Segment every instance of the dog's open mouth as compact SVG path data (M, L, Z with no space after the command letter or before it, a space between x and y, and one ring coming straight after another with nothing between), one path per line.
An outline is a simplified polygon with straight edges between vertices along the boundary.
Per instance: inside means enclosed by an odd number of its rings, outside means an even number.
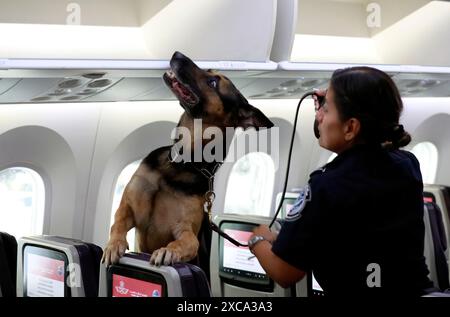
M186 85L182 83L176 78L175 74L171 69L164 74L164 79L166 83L171 89L180 101L190 106L195 106L199 101L198 96Z

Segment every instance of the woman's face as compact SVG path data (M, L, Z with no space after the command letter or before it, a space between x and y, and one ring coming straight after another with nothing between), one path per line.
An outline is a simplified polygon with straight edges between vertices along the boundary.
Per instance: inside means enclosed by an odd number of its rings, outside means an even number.
M346 123L341 121L335 102L334 93L331 86L327 91L325 103L316 113L316 118L318 122L318 128L320 133L319 144L322 147L338 154L351 146L351 144L345 137L347 130Z

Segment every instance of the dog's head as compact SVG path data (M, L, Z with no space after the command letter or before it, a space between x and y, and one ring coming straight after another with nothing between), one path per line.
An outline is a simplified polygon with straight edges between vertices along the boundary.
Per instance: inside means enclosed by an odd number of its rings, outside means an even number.
M251 105L226 76L210 70L205 71L201 69L190 59L181 53L175 52L170 61L171 70L167 71L163 76L165 82L175 95L189 117L195 119L202 119L204 123L222 127L241 127L245 129L252 127L256 129L264 127L269 128L273 127L273 123L259 110Z

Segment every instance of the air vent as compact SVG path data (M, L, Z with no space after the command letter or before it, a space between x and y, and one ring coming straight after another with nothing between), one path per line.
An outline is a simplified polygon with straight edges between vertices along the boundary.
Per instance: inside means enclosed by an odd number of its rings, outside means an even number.
M278 87L273 89L272 89L266 92L270 94L276 93L279 93L287 90L286 88Z
M58 100L64 101L77 100L81 98L81 96L66 96L68 97L64 97Z
M72 91L69 89L65 89L60 88L56 89L54 92L47 94L50 96L61 96L69 94Z
M88 74L83 74L82 76L89 79L98 79L104 76L107 73L86 73Z
M432 90L441 85L449 82L443 79L431 79L427 78L423 79L411 79L393 78L401 94L405 96L420 95L426 94L430 90Z
M290 79L282 82L278 84L279 86L268 90L264 93L260 93L254 94L249 96L249 98L257 98L261 99L266 98L298 98L306 92L311 90L314 88L323 88L328 84L328 79L324 78L307 78L301 77L296 79Z
M305 91L305 89L303 88L295 88L297 89L289 90L288 89L288 93L293 94L297 94L297 93L299 94Z
M261 98L266 97L266 94L258 94L254 95L248 97L250 98Z
M411 88L415 88L419 87L428 88L433 87L440 84L441 82L438 80L431 80L427 79L425 80L414 80L406 84L406 87Z
M31 99L31 101L36 102L48 101L52 99L52 97L48 96L40 96L42 97L38 97Z
M297 80L298 79L294 80L290 80L279 85L282 87L287 87L296 86L301 83L301 80Z
M63 88L74 88L79 86L83 83L78 79L69 79L62 82L58 85L58 87Z
M307 79L309 80L301 79L297 79L293 80L289 80L279 85L282 87L292 88L291 87L299 86L307 88L312 88L323 84L326 80L324 79Z
M84 90L78 93L77 95L90 95L97 92L99 90L95 89L84 89Z
M428 88L436 86L440 84L442 82L438 80L425 80L427 81L423 81L422 86L426 88Z
M419 93L424 91L426 89L421 88L423 89L416 89L408 91L406 92L409 94Z
M62 79L56 86L42 93L30 100L31 101L47 101L56 102L80 100L86 99L107 89L116 82L120 80L120 78L114 79L89 79L84 76L77 78L72 77ZM60 97L53 99L51 97Z
M96 80L88 84L88 87L93 88L102 88L107 86L111 84L112 83L111 80L107 79L99 79L101 80Z

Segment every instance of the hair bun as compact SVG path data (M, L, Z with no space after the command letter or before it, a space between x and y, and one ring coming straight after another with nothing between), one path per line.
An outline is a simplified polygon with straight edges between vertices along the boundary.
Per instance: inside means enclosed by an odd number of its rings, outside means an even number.
M411 140L411 137L409 133L405 131L403 125L399 124L393 126L390 137L390 140L396 148L397 148L403 147L409 144Z
M395 125L392 129L392 135L394 139L400 136L405 132L404 129L403 125L399 124L397 125Z

